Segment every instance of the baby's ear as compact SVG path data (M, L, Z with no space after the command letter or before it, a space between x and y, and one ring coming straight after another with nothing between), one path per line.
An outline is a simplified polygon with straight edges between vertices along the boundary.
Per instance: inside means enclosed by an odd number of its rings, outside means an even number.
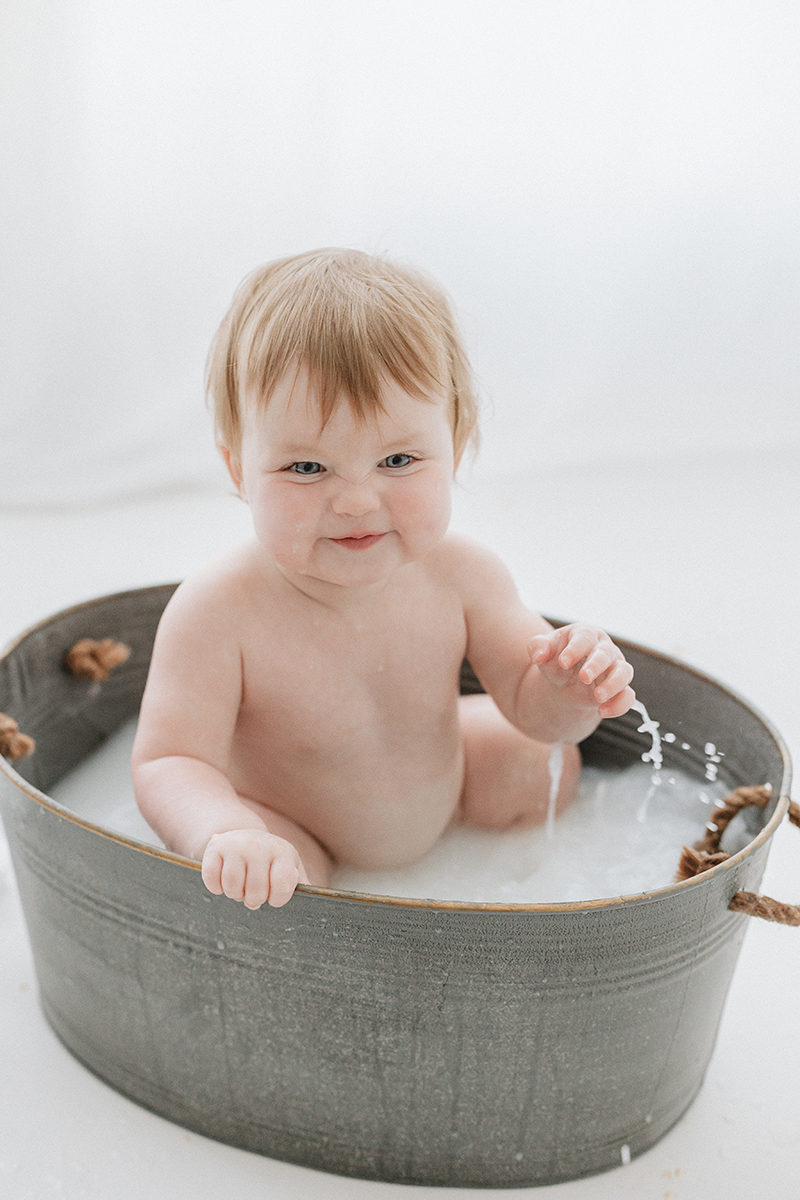
M242 499L246 499L243 487L241 464L228 447L218 443L218 448L226 464L228 471L238 493Z

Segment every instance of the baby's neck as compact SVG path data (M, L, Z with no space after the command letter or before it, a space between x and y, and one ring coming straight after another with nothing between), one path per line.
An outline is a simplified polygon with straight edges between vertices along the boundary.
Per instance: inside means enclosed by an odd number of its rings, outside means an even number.
M276 574L284 584L309 600L326 608L345 613L370 608L377 603L383 603L387 594L402 586L417 564L411 563L397 568L391 576L376 583L354 586L340 585L283 569L277 564L273 564Z

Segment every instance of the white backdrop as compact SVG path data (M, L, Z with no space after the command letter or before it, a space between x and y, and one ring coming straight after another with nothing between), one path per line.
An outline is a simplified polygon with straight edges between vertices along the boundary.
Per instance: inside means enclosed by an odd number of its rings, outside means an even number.
M349 244L414 261L439 277L457 303L486 399L483 448L476 471L496 475L559 463L748 449L800 441L800 9L794 0L568 0L205 0L5 0L2 61L4 136L0 503L13 506L69 504L221 479L201 398L206 347L240 277L260 261L320 245Z

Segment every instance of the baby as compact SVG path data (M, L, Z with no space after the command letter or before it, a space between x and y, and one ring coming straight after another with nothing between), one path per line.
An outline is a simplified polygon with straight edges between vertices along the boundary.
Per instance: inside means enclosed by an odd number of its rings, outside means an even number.
M219 445L237 491L251 510L255 537L180 586L167 607L158 631L132 759L138 806L168 848L201 861L204 885L252 908L286 905L298 883L327 886L336 863L369 870L401 867L420 859L454 821L497 830L542 823L550 794L549 760L554 742L563 744L563 768L555 807L559 812L575 795L580 763L577 745L605 718L623 714L634 700L631 666L604 632L580 623L556 630L520 602L508 570L491 551L448 530L453 473L476 428L476 404L468 363L448 302L436 284L414 271L356 251L322 250L271 263L244 281L212 345L208 374ZM487 694L459 697L459 673L466 656Z

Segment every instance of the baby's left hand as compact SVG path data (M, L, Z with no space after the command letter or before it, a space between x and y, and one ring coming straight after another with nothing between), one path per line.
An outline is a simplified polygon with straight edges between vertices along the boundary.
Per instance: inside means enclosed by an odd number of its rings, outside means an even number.
M617 717L628 711L635 698L635 692L628 686L633 676L633 670L620 650L602 630L582 624L572 624L533 638L528 645L531 661L551 683L563 690L562 695L578 707L594 707L601 718Z

